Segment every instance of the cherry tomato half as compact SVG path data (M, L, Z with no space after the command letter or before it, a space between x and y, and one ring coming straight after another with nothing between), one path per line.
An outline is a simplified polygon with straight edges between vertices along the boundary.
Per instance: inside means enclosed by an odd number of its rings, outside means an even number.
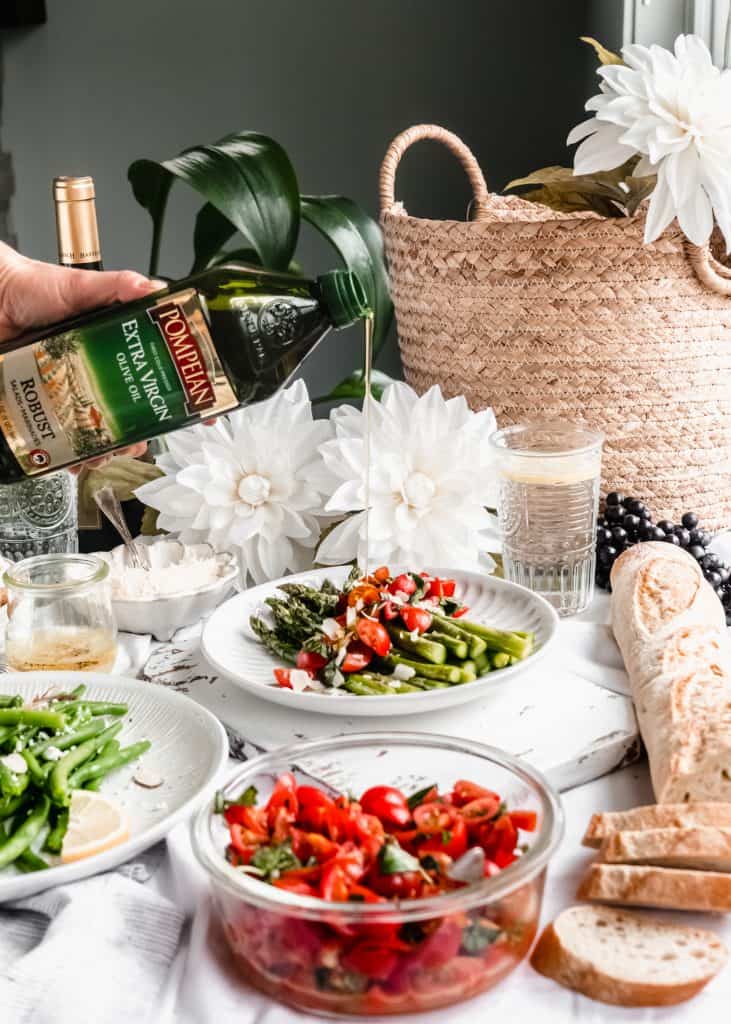
M423 882L423 877L418 871L384 875L376 872L369 876L367 882L368 886L381 895L390 898L408 899L417 898L420 894Z
M349 893L349 879L344 869L336 859L331 861L323 868L320 886L320 894L323 899L331 901L342 902L347 901Z
M456 807L461 807L473 801L483 797L493 797L497 799L499 804L500 800L499 796L492 791L467 780L457 780L454 785L451 796L451 801Z
M419 845L419 855L435 852L446 854L454 860L458 859L467 850L469 843L467 825L460 815L454 808L450 808L451 813L449 823L446 828L429 836L424 842Z
M403 594L408 597L414 594L417 588L417 584L411 575L407 574L400 574L393 580L387 589L393 594Z
M370 662L373 656L373 651L360 641L354 641L348 646L346 656L340 666L341 670L346 673L354 672L358 672L365 668Z
M381 609L381 615L385 621L391 621L398 617L399 611L398 606L389 601L386 601Z
M388 580L390 576L390 572L387 566L381 566L376 569L373 573L373 577L376 581L380 583L384 583Z
M406 627L409 632L417 631L419 633L424 633L429 629L432 623L432 614L425 609L409 606L405 606L400 609L401 617Z
M391 641L388 633L383 625L379 622L366 618L360 618L356 625L356 631L360 640L380 657L384 657L389 651L391 647Z
M528 832L535 832L537 825L537 812L529 810L517 810L509 812L509 816L516 829Z
M492 819L498 811L500 804L500 798L495 794L491 794L485 796L479 797L462 806L461 813L467 824L471 826L481 825Z
M297 655L296 660L296 667L309 672L314 676L317 672L327 664L327 658L316 652L312 652L304 650L300 650Z
M402 829L411 821L411 815L406 798L400 790L387 786L376 786L370 788L361 796L360 803L363 811L377 817L385 825L391 825Z

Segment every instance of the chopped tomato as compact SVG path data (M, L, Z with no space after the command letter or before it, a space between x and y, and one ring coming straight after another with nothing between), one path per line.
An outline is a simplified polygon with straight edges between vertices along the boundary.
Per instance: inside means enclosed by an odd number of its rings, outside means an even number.
M378 981L384 981L388 979L399 962L399 956L395 951L387 950L379 941L366 939L358 943L341 958L341 965L347 969L365 975L371 979Z
M379 622L366 618L362 618L357 621L356 630L358 636L363 643L380 657L384 657L389 651L391 647L391 641L388 633L383 625Z
M451 618L455 618L457 619L463 617L469 610L468 606L462 606L452 613Z
M479 797L464 805L461 809L461 813L469 827L481 825L495 817L500 805L500 797L496 794L492 794Z
M372 574L375 580L380 583L385 583L389 578L390 572L387 566L381 566L376 569Z
M410 632L416 631L419 633L424 633L429 629L432 623L432 614L425 609L409 606L405 606L400 609L400 614L406 628Z
M373 656L373 651L360 641L354 641L348 646L346 656L340 666L341 670L346 673L358 672L365 668L370 662Z
M517 810L509 812L509 817L516 829L528 832L535 832L537 825L537 812L529 810Z
M300 826L308 831L327 832L327 827L336 809L334 801L319 789L311 786L299 786L296 792L298 803L298 814L297 821Z
M293 826L289 831L289 835L293 852L301 861L306 862L313 858L321 863L337 855L339 848L339 844L316 832L306 832Z
M296 792L297 788L295 776L288 772L279 776L266 806L267 818L270 829L274 828L278 818L285 817L293 823L297 817L298 805ZM280 810L285 814L279 814Z
M459 780L454 784L451 796L451 801L456 807L461 807L473 801L483 797L494 797L499 803L500 799L498 795L492 791L467 780Z
M246 806L239 804L231 804L224 812L224 818L229 825L236 824L240 825L252 832L258 833L265 842L268 838L266 809L262 808Z
M391 621L398 617L399 613L398 606L389 601L386 601L381 609L381 615L385 621Z
M279 687L292 689L292 685L290 679L290 669L280 668L275 668L273 671L274 677Z
M327 664L327 658L316 652L312 652L304 650L300 650L297 655L296 660L296 668L307 671L313 675L315 674Z
M376 786L369 789L362 795L360 803L365 812L376 816L383 824L403 828L411 821L411 815L406 798L400 790L387 786Z
M432 597L441 598L446 597L451 598L454 594L456 586L456 581L452 579L447 579L433 578L430 583L427 592L427 596Z
M375 871L368 879L368 885L378 893L388 898L409 899L417 898L421 893L423 878L419 872L412 871L385 875Z
M316 890L305 882L294 878L289 878L285 876L272 881L273 886L286 891L307 896L317 896Z
M479 840L487 856L499 864L497 855L499 850L504 854L513 854L517 841L517 831L507 814L503 814L493 823L482 826L479 835Z
M233 851L241 856L246 855L249 850L254 851L263 842L268 842L268 835L263 840L256 835L250 832L243 826L235 823L229 826L229 831L230 843Z
M449 808L450 814L449 823L441 831L432 833L424 842L419 844L418 850L420 855L432 852L436 852L446 854L454 860L458 859L469 848L467 824L454 808Z
M324 867L320 884L320 893L322 898L329 901L344 902L348 899L349 891L349 881L346 872L337 860L333 860Z
M371 584L366 583L356 586L348 595L347 602L348 606L355 606L360 600L366 606L376 603L380 600L380 593L378 589Z
M409 597L415 593L417 589L417 584L413 577L408 574L399 574L388 587L389 592L395 595L402 594Z

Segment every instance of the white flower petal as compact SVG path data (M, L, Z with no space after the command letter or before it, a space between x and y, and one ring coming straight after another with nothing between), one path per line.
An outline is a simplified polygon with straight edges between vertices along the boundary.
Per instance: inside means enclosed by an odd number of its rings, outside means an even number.
M662 167L661 172L658 176L658 182L651 196L648 210L644 236L645 243L651 243L657 239L674 218L675 212L671 194L662 174Z

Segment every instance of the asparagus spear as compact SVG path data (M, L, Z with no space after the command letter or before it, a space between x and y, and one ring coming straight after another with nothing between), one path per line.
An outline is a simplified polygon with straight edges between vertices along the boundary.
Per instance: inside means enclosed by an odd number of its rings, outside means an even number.
M338 593L324 588L320 590L298 583L280 584L279 589L291 597L297 598L313 612L322 619L332 614L335 610L338 603Z
M518 633L495 629L461 619L459 628L472 635L478 637L484 641L488 648L522 659L532 652L533 645L533 636L523 636ZM445 620L441 615L432 616L439 622L441 628Z
M461 682L461 670L455 665L437 665L416 661L403 656L393 651L382 660L388 667L393 668L398 664L402 664L414 669L418 676L454 684Z
M467 643L469 657L474 659L487 650L487 644L484 639L469 632L451 618L432 612L432 629Z
M250 625L253 631L261 642L278 657L288 662L294 663L298 652L298 647L281 639L274 630L270 628L259 618L255 616L251 616L250 620Z
M295 645L301 645L307 638L321 630L322 618L312 613L308 607L297 598L284 599L271 597L264 602L271 608L275 621L275 626L279 635L287 641Z
M428 634L428 639L436 641L445 647L453 659L464 660L470 656L469 645L468 641L450 635L436 630L431 630Z
M510 664L511 656L505 652L497 651L490 652L491 665L493 669L501 669L506 667Z
M349 692L359 696L400 694L404 693L417 692L419 688L409 683L400 682L393 686L367 675L353 673L346 676L343 688Z
M445 645L422 636L415 639L409 631L392 626L388 626L388 631L395 644L402 650L428 662L439 665L445 663L447 656L447 649Z
M478 676L484 675L490 671L492 667L488 652L484 652L474 659L475 667Z

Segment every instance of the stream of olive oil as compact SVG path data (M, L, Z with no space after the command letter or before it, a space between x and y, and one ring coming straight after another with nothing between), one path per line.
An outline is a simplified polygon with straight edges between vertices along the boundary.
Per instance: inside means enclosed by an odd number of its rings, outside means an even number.
M373 313L364 319L364 458L365 478L364 482L365 530L365 563L364 567L365 575L369 575L370 567L369 523L370 519L370 463L371 441L371 406L372 402L371 387L372 354L374 321Z

